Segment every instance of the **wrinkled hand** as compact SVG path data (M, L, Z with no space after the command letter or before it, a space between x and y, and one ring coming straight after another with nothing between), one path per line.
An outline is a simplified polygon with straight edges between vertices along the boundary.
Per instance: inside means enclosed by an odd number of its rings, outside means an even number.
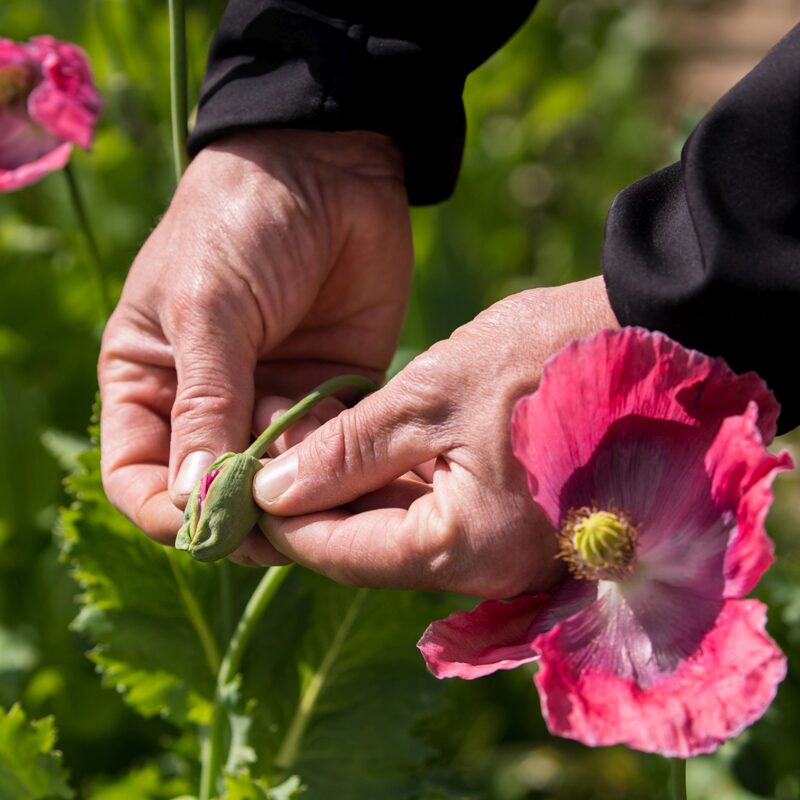
M601 277L561 287L524 292L499 302L416 359L382 389L331 420L256 474L253 491L259 505L270 513L263 516L260 526L279 552L341 582L363 586L446 590L484 597L502 598L550 588L561 576L555 534L529 494L524 471L511 454L510 416L517 398L536 389L544 361L571 340L617 325Z
M256 131L233 136L203 150L188 169L163 220L148 239L132 267L119 304L106 327L99 366L103 480L110 501L155 539L171 543L181 520L180 510L197 479L220 453L245 449L252 431L260 432L275 403L265 397L301 395L330 376L352 371L380 379L396 347L409 290L412 258L409 216L400 153L389 139L378 134L285 131ZM261 558L273 552L266 540L259 536Z

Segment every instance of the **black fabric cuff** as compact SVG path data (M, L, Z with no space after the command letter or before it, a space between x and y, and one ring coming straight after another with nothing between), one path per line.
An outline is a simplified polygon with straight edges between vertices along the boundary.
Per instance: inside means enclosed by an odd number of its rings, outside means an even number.
M800 309L800 29L799 25L708 113L686 143L681 161L629 187L614 201L607 222L602 266L612 307L620 323L660 330L687 346L724 359L737 371L756 370L767 383L783 406L778 428L782 433L800 424L800 377L787 359L797 346L797 316Z
M250 5L262 10L242 15L232 3L213 43L196 125L189 139L189 152L193 155L214 139L243 128L282 127L335 131L367 130L391 135L403 152L409 201L413 204L433 204L450 196L456 183L463 150L465 119L461 97L465 73L449 60L447 48L426 48L408 38L381 36L360 24L322 14L296 4L262 0Z

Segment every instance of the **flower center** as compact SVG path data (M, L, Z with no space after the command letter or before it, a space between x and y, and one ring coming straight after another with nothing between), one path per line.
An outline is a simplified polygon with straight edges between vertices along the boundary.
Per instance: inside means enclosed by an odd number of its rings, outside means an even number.
M33 78L29 71L21 66L10 65L0 68L0 105L8 106L25 100L33 87Z
M627 513L612 506L609 510L598 509L594 504L591 508L585 507L570 510L559 536L560 550L556 557L563 559L576 577L593 580L620 580L629 575L633 564L636 548L637 530Z

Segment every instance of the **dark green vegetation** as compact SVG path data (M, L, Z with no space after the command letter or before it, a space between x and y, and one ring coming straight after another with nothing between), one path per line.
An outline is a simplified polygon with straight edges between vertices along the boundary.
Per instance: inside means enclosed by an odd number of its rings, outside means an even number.
M59 746L77 796L98 800L159 800L197 792L198 725L208 722L215 670L228 635L258 576L233 566L203 565L152 544L105 504L98 481L96 452L77 457L88 443L85 432L94 394L99 325L94 292L63 175L57 174L0 202L0 706L20 701L29 720L55 714ZM234 768L280 780L268 766L276 761L303 778L309 800L488 797L494 800L660 797L666 790L667 762L621 749L593 751L546 735L529 673L521 670L471 683L440 684L428 675L413 645L427 622L463 602L452 598L354 592L296 570L282 587L244 663L237 733L249 735L249 747L234 747ZM618 190L667 161L671 143L661 140L654 103L654 18L646 3L545 1L533 21L468 83L469 142L457 197L440 207L414 212L418 268L403 353L417 352L508 292L597 274L605 211ZM136 251L168 201L174 180L170 155L166 2L151 0L30 0L0 4L0 35L21 39L43 32L78 42L89 52L106 104L93 153L74 157L115 293ZM771 606L771 630L789 655L790 672L772 709L760 723L715 755L690 764L690 795L721 800L800 797L800 537L800 484L792 477L778 481L779 502L770 520L779 560L758 591ZM50 723L32 727L17 710L0 721L0 800L68 796L53 756ZM221 2L193 3L189 14L190 103L194 103L207 45ZM243 777L229 781L228 796L242 800L267 796L255 782ZM55 535L59 506L77 501ZM77 468L66 496L61 480Z

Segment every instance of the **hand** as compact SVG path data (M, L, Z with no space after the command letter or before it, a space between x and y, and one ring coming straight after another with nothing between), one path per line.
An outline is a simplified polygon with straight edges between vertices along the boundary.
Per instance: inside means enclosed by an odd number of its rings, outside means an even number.
M511 454L510 417L515 400L537 388L544 361L572 340L618 324L609 305L601 277L561 287L524 292L501 301L424 353L378 392L333 419L256 474L253 494L265 511L260 526L279 552L340 582L362 586L454 591L477 596L501 598L551 588L561 575L555 534L529 494L524 471ZM427 479L423 481L408 471L415 470Z
M191 487L217 455L246 448L252 431L260 431L275 405L271 395L299 396L330 376L351 371L380 379L394 352L409 292L412 256L409 216L400 153L390 139L370 132L330 133L291 131L256 131L236 135L202 150L186 172L167 212L134 261L118 306L106 327L99 364L103 480L110 501L155 539L172 543ZM262 559L275 553L260 534L255 539Z

